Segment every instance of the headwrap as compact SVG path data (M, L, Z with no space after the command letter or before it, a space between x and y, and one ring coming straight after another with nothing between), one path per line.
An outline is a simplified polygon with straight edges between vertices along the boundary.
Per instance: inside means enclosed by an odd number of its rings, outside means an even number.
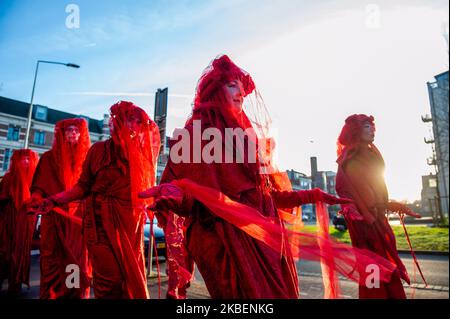
M56 124L54 134L54 139L52 148L52 152L56 163L59 167L60 180L64 182L65 190L69 189L77 182L82 170L82 165L91 144L87 123L85 119L79 118L74 118L72 119L67 119L59 121ZM78 142L72 146L66 139L66 129L70 126L74 126L78 128L80 135Z

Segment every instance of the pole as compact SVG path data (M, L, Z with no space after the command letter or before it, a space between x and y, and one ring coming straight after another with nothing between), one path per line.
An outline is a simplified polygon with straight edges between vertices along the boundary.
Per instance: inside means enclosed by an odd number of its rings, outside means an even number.
M147 272L147 276L148 278L155 277L152 270L153 262L152 260L153 256L153 250L154 240L153 227L154 217L152 217L150 221L149 241L148 256L148 264L147 262L148 267Z
M30 104L27 121L27 126L24 144L24 148L27 149L29 145L29 138L31 126L32 117L33 103L35 88L37 77L38 72L39 64L40 63L56 64L74 68L80 68L80 66L76 64L72 63L65 63L52 61L38 60L36 66L32 92Z
M25 137L24 148L27 149L29 144L29 137L30 133L32 116L33 104L34 95L36 82L38 71L40 61L37 61L34 79L32 93L31 98L28 115L27 122L27 126L26 133Z

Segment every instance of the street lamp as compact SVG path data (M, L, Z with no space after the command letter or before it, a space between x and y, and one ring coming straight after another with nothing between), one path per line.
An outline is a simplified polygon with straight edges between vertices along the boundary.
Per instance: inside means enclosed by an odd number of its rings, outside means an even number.
M79 68L80 66L76 64L70 63L66 63L50 61L38 60L36 66L36 67L33 86L31 99L30 104L27 121L27 126L24 145L24 148L27 149L29 144L29 139L31 124L32 115L33 103L34 94L36 81L38 72L39 64L40 63L57 64L67 66L65 67Z

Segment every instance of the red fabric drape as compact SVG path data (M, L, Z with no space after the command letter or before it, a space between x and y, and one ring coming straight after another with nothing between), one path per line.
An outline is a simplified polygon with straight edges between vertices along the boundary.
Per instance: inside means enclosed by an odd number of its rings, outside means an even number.
M263 111L265 107L256 107L257 114L250 120L245 111L229 105L223 88L228 81L239 80L242 85L241 93L244 98L256 89L250 76L238 67L225 55L214 60L199 80L192 115L187 121L183 132L188 136L187 142L183 134L171 141L171 156L165 170L162 182L173 182L196 200L192 208L185 213L188 217L185 239L188 252L194 259L210 293L213 298L299 298L298 279L294 258L301 257L323 262L327 297L336 297L338 293L335 272L339 272L359 282L364 282L366 266L374 262L381 268L381 280L388 281L394 267L391 263L367 251L362 251L331 241L327 236L327 221L323 219L321 234L300 233L286 229L283 222L289 212L279 211L277 207L289 209L293 207L274 199L273 192L291 189L289 181L279 174L273 161L273 140L267 135L269 122ZM202 154L208 142L201 138L207 128L213 128L224 137L227 130L239 129L247 133L236 138L231 145L223 142L218 149L213 150L216 159L210 163L203 160ZM299 202L297 194L293 192L283 197L287 202ZM176 164L173 158L187 150L188 156ZM242 160L229 162L225 156L240 154ZM327 215L325 209L319 209L322 219ZM259 146L267 146L260 153Z
M364 123L373 123L373 117L359 114L350 116L346 121L338 141L338 170L336 178L336 190L340 196L350 198L354 200L353 208L365 219L361 221L346 218L351 239L354 247L369 250L378 255L387 259L396 264L397 268L390 281L381 283L379 288L370 289L362 285L360 287L360 298L407 298L401 282L401 278L409 283L410 281L407 271L397 252L395 236L385 216L389 200L387 188L383 177L385 164L381 155L375 145L361 142L360 137Z
M40 299L74 298L87 298L89 294L91 272L88 260L86 245L83 238L81 225L77 224L73 219L64 216L53 211L41 216L40 261L40 268L41 272L40 281ZM62 165L56 161L57 156L53 153L56 151L52 149L42 155L35 173L33 180L32 188L33 196L38 198L41 197L45 198L66 190L64 176L60 168ZM76 218L82 218L85 213L85 207L86 205L84 201L78 201L64 206L60 208L63 212ZM66 279L70 273L65 271L68 265L78 265L80 272L80 288L68 288L66 284Z
M95 144L91 147L84 162L81 175L76 185L68 191L55 195L54 200L59 203L66 203L86 196L86 211L83 223L83 228L93 269L94 294L96 298L149 298L146 281L145 262L143 251L143 228L145 221L144 201L137 198L137 191L152 186L155 180L155 168L160 145L159 129L143 110L130 102L121 101L111 107L111 120L110 125L112 138ZM133 137L126 122L129 117L136 117L140 123L140 130Z
M35 223L35 218L28 217L22 206L25 201L30 198L30 188L32 177L38 161L38 154L28 149L14 151L13 155L11 159L10 168L3 178L0 185L0 283L8 276L9 287L8 290L16 294L20 289L21 282L29 286L30 256L31 244ZM28 158L28 163L25 167L22 161L25 157Z

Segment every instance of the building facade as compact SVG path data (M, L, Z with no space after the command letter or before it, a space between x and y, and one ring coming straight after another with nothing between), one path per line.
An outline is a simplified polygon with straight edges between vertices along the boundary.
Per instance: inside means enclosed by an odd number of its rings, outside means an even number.
M36 152L40 155L51 148L54 136L54 129L56 122L65 119L79 117L85 118L88 123L89 130L92 143L109 138L109 126L108 128L109 115L105 114L102 120L93 119L83 115L78 115L61 111L40 105L33 105L32 118L29 140L29 148ZM29 107L29 103L11 99L0 96L0 177L4 175L8 169L11 157L14 150L23 148L24 146Z
M311 190L312 188L312 181L310 177L309 177L305 174L292 170L287 170L286 172L290 180L293 190ZM307 205L302 205L302 213L304 216L308 216L310 220L314 218L313 204L309 204Z
M336 196L336 172L330 171L318 171L317 157L310 157L311 171L312 188L319 188L325 192L329 193ZM335 205L327 207L331 217L337 214L340 208L339 206Z
M429 163L437 168L437 172L438 196L440 200L440 209L443 215L448 218L449 208L449 122L449 72L447 71L435 76L435 82L427 82L431 113L431 119L433 130L433 146L434 148L433 157Z
M439 201L437 195L437 184L436 175L429 173L431 174L422 176L422 180L421 203L421 211L423 217L433 217L433 219L438 219L437 214L439 210L438 209Z

